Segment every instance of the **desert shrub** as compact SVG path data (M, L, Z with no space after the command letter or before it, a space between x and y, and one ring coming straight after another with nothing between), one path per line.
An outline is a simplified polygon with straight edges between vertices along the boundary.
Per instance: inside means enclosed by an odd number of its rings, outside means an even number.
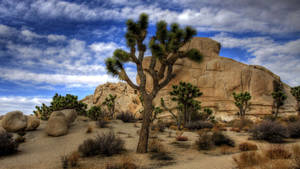
M235 143L232 139L225 135L221 132L217 131L218 132L214 132L212 135L212 138L213 142L216 146L227 145L233 147L235 146Z
M96 125L100 128L107 128L109 123L109 121L105 119L98 119L96 123Z
M177 136L176 139L178 141L188 141L188 137L184 136Z
M213 148L214 147L214 143L212 139L212 135L207 132L203 132L205 133L199 134L199 137L197 141L196 140L196 145L199 151L200 150L209 150Z
M288 123L291 123L299 121L300 119L298 115L289 115L291 116L282 117L281 120Z
M69 167L74 168L72 167L77 167L78 165L79 157L80 157L78 152L74 151L76 152L74 152L69 155L65 155L61 157L61 161L62 167L64 169L68 169Z
M104 115L100 106L93 106L88 110L87 115L91 120L95 120L95 121L99 119L104 117Z
M9 155L17 152L18 147L18 143L12 138L12 135L6 132L0 132L0 156Z
M234 157L233 158L233 159L237 165L237 168L240 169L245 169L245 168L254 166L264 162L264 160L263 156L255 151L250 151L252 152L244 152L239 155L240 156Z
M205 121L194 121L196 122L192 122L185 125L185 127L189 129L190 130L198 130L206 128L213 128L213 124L209 122Z
M82 156L90 156L101 155L110 156L112 155L121 153L124 149L124 141L120 138L115 135L111 130L110 132L106 133L99 134L93 139L88 139L83 142L84 143L80 145L78 149L78 152L80 152Z
M86 115L86 110L87 106L86 104L79 101L78 102L78 97L70 94L68 94L65 96L58 95L57 92L53 97L52 102L51 100L50 106L46 106L45 104L42 104L41 108L40 106L36 106L36 111L35 109L34 114L38 117L43 120L48 120L52 112L55 111L66 109L76 109L79 115Z
M280 145L271 145L269 149L264 150L265 155L270 159L288 159L292 157L292 153L288 151L285 147L286 146Z
M258 149L257 145L252 143L246 142L242 143L239 145L239 150L244 151L250 151L257 150Z
M126 162L122 163L108 164L107 163L105 169L136 169L138 168L137 165L132 162Z
M296 145L292 146L293 157L293 161L295 166L295 168L299 169L300 167L300 146L299 145Z
M87 131L86 129L86 133L92 133L93 129L91 126L88 126Z
M257 140L263 140L274 143L278 143L283 142L283 139L287 137L288 137L288 131L286 127L275 121L270 121L266 120L268 121L264 121L260 124L256 126L255 127L251 132L252 132L252 137Z
M298 122L292 122L288 124L287 129L288 127L289 136L293 138L299 138L300 136L300 121L296 121Z
M233 120L228 123L228 126L241 129L246 128L244 127L250 128L252 127L254 123L253 122L253 121L249 119L244 118L242 119L237 119Z
M169 155L169 151L168 153L165 148L160 142L158 139L151 139L149 143L148 149L151 154L150 158L152 159L161 160L170 160L174 159Z
M121 112L121 113L117 115L117 119L121 120L126 123L132 123L137 121L137 120L133 114L129 112Z
M166 127L165 125L166 124L162 122L164 121L159 120L156 124L152 125L151 128L152 130L156 130L160 132L164 132Z

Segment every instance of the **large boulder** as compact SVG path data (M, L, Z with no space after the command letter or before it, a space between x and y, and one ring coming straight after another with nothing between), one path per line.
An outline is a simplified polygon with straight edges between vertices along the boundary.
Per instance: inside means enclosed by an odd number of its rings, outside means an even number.
M39 119L35 116L29 115L31 116L26 116L27 120L27 122L26 131L30 131L34 130L39 127L40 123L40 119Z
M1 121L2 126L6 131L11 132L15 132L20 131L25 129L27 125L27 120L26 115L25 117L21 111L13 111L6 113L6 114Z
M6 131L1 125L0 128L0 134L6 132Z
M56 136L54 137L61 136L67 134L68 130L68 122L66 118L66 117L63 112L59 111L54 111L56 112L53 112L48 120L48 122L46 128L46 133L50 136Z
M63 109L65 110L60 110L60 112L61 112L65 115L66 119L68 122L68 124L70 124L74 122L77 117L77 111L74 109Z

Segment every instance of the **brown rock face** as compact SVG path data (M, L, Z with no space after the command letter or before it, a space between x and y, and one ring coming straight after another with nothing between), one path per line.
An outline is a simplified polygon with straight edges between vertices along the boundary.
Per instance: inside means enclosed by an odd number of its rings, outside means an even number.
M197 48L204 56L202 63L196 63L187 59L181 59L177 61L174 70L177 75L169 84L169 85L162 89L157 96L154 102L155 104L159 104L161 96L165 99L167 104L171 107L175 105L170 100L168 96L173 84L177 84L181 81L189 82L194 85L198 86L203 94L199 99L202 103L202 107L208 107L213 109L215 113L215 116L219 117L225 120L229 120L238 110L234 104L232 93L237 92L248 91L252 95L251 104L252 102L251 111L246 114L258 115L271 114L272 110L273 100L271 93L273 92L273 81L281 78L274 74L272 72L261 66L251 65L247 65L228 58L219 56L220 44L212 39L206 38L201 38L197 37L192 39L190 43L183 47L183 51L188 48ZM281 111L287 113L295 113L296 100L290 93L290 87L284 83L284 88L285 92L288 97ZM149 65L150 57L145 59L143 64ZM147 83L148 88L152 88L151 83Z
M141 106L137 92L136 92L129 86L125 83L120 82L118 83L108 83L101 85L98 86L95 90L94 95L89 96L83 99L82 102L87 103L89 108L90 107L96 105L101 106L106 97L110 94L115 95L117 95L115 109L116 107L116 113L119 113L123 111L128 111L132 113L136 113L140 110Z
M246 114L251 114L256 116L266 114L271 114L272 110L273 101L271 93L273 92L273 80L280 80L280 78L262 66L252 65L247 65L236 61L232 59L219 56L219 53L221 46L218 42L208 38L201 38L197 37L192 39L190 43L189 43L181 49L185 50L189 48L196 48L203 54L204 58L202 62L198 63L185 59L181 59L176 62L173 70L177 75L168 85L159 92L154 101L154 104L158 106L160 103L160 98L163 97L167 106L171 107L175 106L174 102L170 101L169 93L172 89L172 85L177 84L181 81L189 82L199 87L203 94L199 99L202 103L202 107L208 107L214 110L215 116L225 120L229 120L234 117L234 116L238 110L234 104L232 93L237 92L248 91L252 95L251 104L252 102L251 111ZM139 110L141 106L137 94L127 85L123 83L112 84L112 83L108 83L97 87L93 96L93 104L100 105L108 94L117 94L117 109L122 110L126 110L130 109L133 113ZM284 88L285 92L288 97L284 105L280 111L282 113L296 113L296 100L290 93L290 87L284 83ZM151 77L147 75L147 87L150 91L152 87ZM144 66L149 65L151 57L146 57L143 62ZM157 64L156 69L160 66ZM137 82L139 81L137 77ZM90 98L85 100L90 100Z

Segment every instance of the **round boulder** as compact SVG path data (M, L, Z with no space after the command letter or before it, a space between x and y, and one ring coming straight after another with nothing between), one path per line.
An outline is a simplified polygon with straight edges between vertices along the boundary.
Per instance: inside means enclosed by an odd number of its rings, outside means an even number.
M61 112L65 115L66 119L67 120L69 124L73 123L77 117L77 111L74 109L63 109L65 110L60 110L60 112Z
M67 134L68 130L68 122L64 114L60 111L56 111L52 113L48 121L46 128L46 133L50 136L61 136Z
M6 132L6 131L1 125L0 128L0 134Z
M11 111L13 112L8 112L3 118L1 121L2 125L2 126L6 131L11 132L15 132L23 130L27 127L27 120L26 115L25 117L21 111Z
M27 124L26 131L29 131L34 130L39 127L40 123L40 120L35 116L26 116L27 120Z

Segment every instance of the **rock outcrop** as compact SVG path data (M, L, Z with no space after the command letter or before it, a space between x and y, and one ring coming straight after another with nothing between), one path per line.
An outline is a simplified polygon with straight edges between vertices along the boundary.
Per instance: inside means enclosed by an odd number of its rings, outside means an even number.
M5 113L7 114L1 119L2 126L6 131L11 132L16 132L22 130L24 130L27 126L27 120L26 115L25 117L21 111L12 111L12 112Z
M64 114L69 125L74 122L77 117L77 111L74 109L63 109L65 110L60 110L60 112L62 112Z
M69 124L67 119L63 112L59 111L56 111L52 113L48 121L46 128L46 133L50 136L56 136L54 137L61 136L67 134L68 130L68 128Z
M118 83L108 83L101 85L98 86L95 91L93 95L88 96L82 100L81 101L89 105L87 106L89 107L97 105L99 105L98 106L102 104L105 99L109 94L116 95L117 95L115 104L116 112L117 113L128 111L132 113L134 113L138 112L141 108L142 107L140 102L139 97L137 94L137 91L134 90L129 86L125 83L120 82Z
M154 102L155 105L159 105L161 96L165 99L166 105L173 108L176 105L170 100L169 93L172 89L172 85L177 84L181 81L189 82L199 87L203 94L199 99L202 103L202 107L208 107L214 110L215 116L225 120L230 120L239 111L234 104L232 93L237 92L248 91L252 95L251 104L252 102L251 111L246 114L259 115L272 114L273 99L271 94L273 91L273 80L279 81L280 77L276 75L264 67L256 65L248 65L241 63L229 58L219 56L221 44L211 39L198 37L194 38L180 50L185 50L188 48L197 48L204 56L202 63L198 63L185 59L179 59L175 64L173 72L176 72L176 77L164 88L159 92ZM129 109L130 105L136 103L135 108L141 106L136 92L127 85L123 83L112 84L111 82L103 85L98 86L95 91L93 97L93 104L100 104L108 94L116 94L121 98L117 105L119 110ZM283 113L296 113L296 100L290 93L290 87L284 83L284 90L287 96L284 106L279 111ZM146 57L143 62L144 66L149 65L151 57ZM152 83L150 79L147 84L148 89L152 89ZM132 108L133 113L139 109ZM159 69L159 64L157 64L155 69ZM151 78L148 74L146 78Z

